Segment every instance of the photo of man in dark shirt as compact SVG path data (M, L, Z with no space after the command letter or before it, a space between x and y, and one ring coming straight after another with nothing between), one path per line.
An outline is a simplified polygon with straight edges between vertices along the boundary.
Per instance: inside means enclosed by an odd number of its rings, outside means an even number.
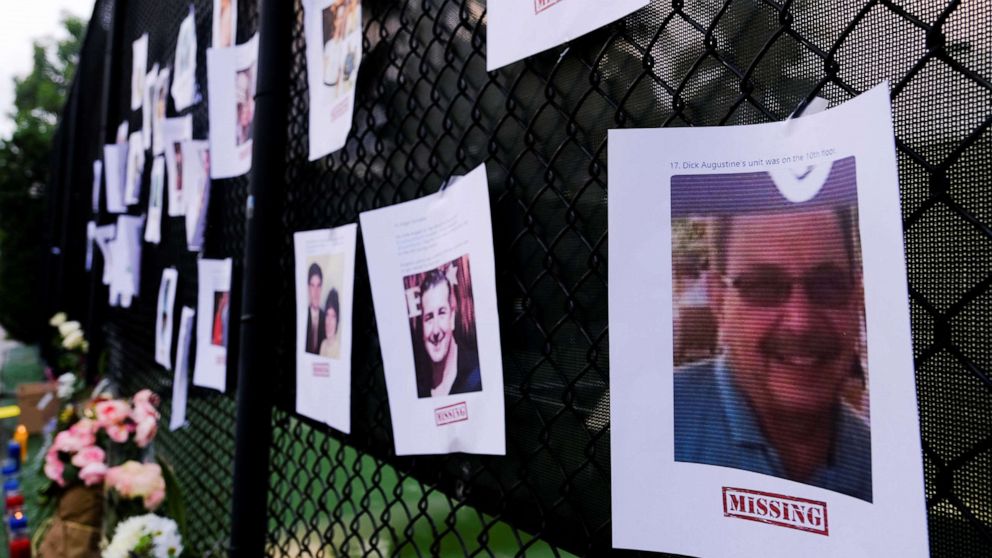
M865 372L861 359L863 292L854 204L796 204L789 208L757 209L714 217L710 229L713 248L707 287L708 303L716 318L719 343L717 357L681 365L674 373L675 460L736 468L788 479L872 501L870 428L866 408L859 413L846 397L853 382L862 383Z

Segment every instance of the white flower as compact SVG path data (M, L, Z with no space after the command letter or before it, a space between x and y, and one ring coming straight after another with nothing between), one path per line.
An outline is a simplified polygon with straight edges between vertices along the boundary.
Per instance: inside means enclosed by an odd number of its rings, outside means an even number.
M77 331L81 330L81 325L78 321L70 321L64 322L57 326L61 336L66 337L71 333Z
M66 349L73 350L81 347L84 341L83 332L77 329L77 330L71 332L65 336L62 342L62 346Z
M59 312L52 316L52 317L49 321L49 325L54 326L52 327L57 327L61 325L66 322L67 318L67 314L63 312Z
M58 398L63 400L71 398L75 390L76 378L75 374L68 372L58 376L58 381L57 394Z
M144 535L151 535L153 542L151 554L154 558L176 558L182 553L183 547L177 524L173 520L153 514L148 514L140 516L133 517L119 523L114 533L113 539L102 553L102 558L128 558L129 554Z

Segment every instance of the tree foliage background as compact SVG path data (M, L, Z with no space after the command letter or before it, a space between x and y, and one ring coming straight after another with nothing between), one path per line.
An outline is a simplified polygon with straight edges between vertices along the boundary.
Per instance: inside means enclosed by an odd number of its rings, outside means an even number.
M78 17L65 15L62 20L66 35L57 39L48 37L34 41L33 69L27 76L15 79L15 95L14 108L10 116L14 121L15 127L10 137L0 139L0 323L12 337L27 341L35 340L46 317L37 315L41 307L39 302L44 294L38 290L45 283L40 280L44 215L54 136L62 109L72 84L87 23Z

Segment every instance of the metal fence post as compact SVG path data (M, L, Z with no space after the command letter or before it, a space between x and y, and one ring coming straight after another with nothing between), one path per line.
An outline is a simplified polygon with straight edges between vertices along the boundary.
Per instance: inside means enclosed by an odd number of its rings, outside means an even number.
M277 256L277 242L285 166L289 69L291 65L291 42L293 3L282 0L262 0L259 9L259 50L254 122L253 157L246 211L246 233L243 271L237 406L230 551L232 557L253 558L264 555L265 544L269 454L272 436L271 420L272 402L270 380L276 365L268 342L270 332L264 329L275 323L275 298L271 296L277 283L277 269L270 264Z

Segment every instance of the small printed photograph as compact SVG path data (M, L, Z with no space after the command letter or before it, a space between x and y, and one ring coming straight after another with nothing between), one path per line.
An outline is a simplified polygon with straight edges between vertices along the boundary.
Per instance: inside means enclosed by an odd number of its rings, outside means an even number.
M141 191L141 185L145 163L145 154L141 130L130 134L128 145L126 165L124 193L124 202L128 205L138 204Z
M166 118L167 102L169 91L169 86L170 70L166 68L160 71L153 90L153 106L154 108L152 126L153 124L153 153L157 155L164 153L163 125Z
M213 46L216 48L225 48L234 46L236 38L237 12L237 4L236 0L214 0L214 5Z
M870 424L864 294L854 157L849 157L795 174L773 176L767 172L672 176L672 276L673 291L675 460L735 468L783 478L872 501ZM779 193L802 186L802 180L817 180L809 200L788 200Z
M253 63L245 69L236 72L235 76L236 122L235 138L237 146L241 146L252 139L253 127L255 84L255 73L256 65Z
M227 348L230 305L230 291L215 291L213 295L213 303L212 324L210 338L211 345Z
M464 255L437 268L404 277L403 281L415 360L417 392L418 398L434 397L482 391L482 386L477 341L471 278L468 255Z
M164 159L160 156L154 160L153 167L150 178L150 187L149 210L155 209L161 210L163 204L164 184L165 180L164 173Z
M335 89L335 97L354 88L355 78L360 61L361 37L361 13L359 0L336 0L322 11L323 43L323 83Z
M345 294L342 290L344 283L344 254L323 254L308 257L306 261L307 269L307 306L305 310L307 317L305 352L337 360L340 355L341 333L339 327L341 311L341 302Z

